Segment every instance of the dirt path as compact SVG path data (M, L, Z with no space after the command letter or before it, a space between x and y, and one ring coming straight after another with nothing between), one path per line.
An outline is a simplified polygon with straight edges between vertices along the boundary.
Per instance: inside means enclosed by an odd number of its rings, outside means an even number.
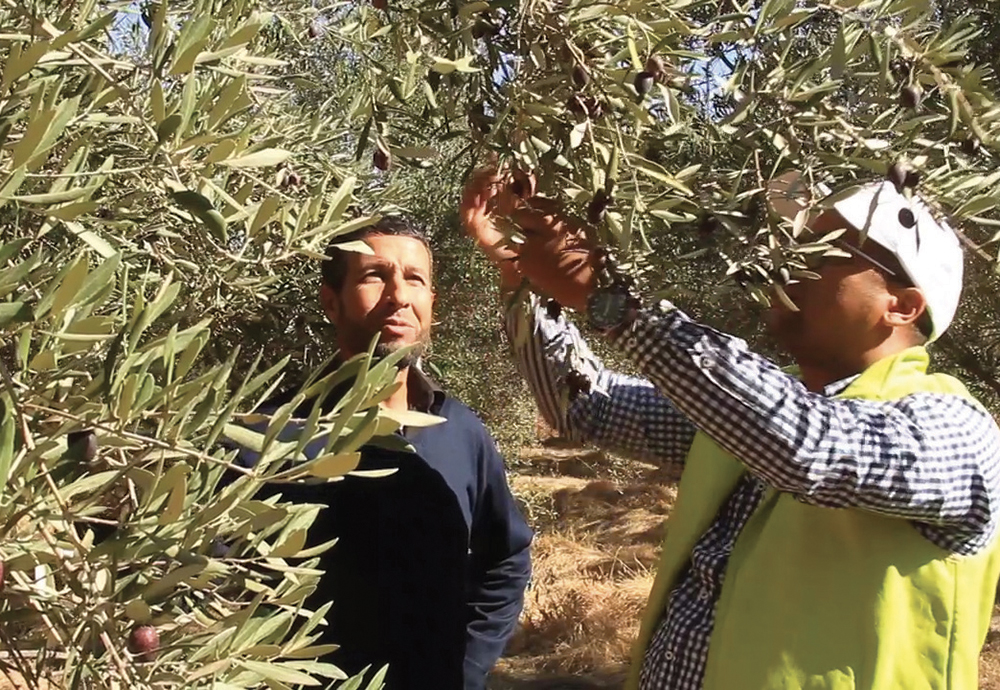
M637 631L639 615L651 585L665 521L676 495L676 480L652 466L610 458L602 453L562 447L541 447L526 450L511 476L512 486L537 534L533 554L535 582L528 594L522 624L493 675L489 690L618 690L622 685L632 639ZM981 659L980 690L1000 690L1000 609L998 605Z

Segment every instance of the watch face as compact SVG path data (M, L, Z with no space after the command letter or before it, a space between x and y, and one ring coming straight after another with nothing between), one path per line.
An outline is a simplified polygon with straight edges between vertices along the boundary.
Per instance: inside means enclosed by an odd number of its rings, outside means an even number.
M629 295L623 288L611 288L595 291L591 296L588 302L588 315L591 325L598 330L609 330L621 324L625 319L628 307Z

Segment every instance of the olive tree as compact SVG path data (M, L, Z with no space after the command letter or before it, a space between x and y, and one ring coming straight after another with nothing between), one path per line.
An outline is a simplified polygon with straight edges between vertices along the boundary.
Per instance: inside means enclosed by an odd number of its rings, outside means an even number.
M254 0L145 3L130 10L108 3L9 2L0 3L0 333L0 671L17 687L285 687L346 681L342 687L380 686L380 673L348 679L336 666L314 660L332 649L314 644L331 604L310 611L303 603L319 582L318 557L334 540L306 549L306 533L320 507L254 498L263 482L335 481L357 471L362 444L393 442L393 429L438 421L428 415L399 416L377 405L394 390L394 361L374 361L371 352L348 360L324 378L296 379L294 400L267 417L254 412L283 381L296 342L267 352L239 334L251 315L282 294L285 278L311 275L328 241L378 217L357 209L353 177L313 147L343 124L292 99L282 77L280 30L285 20ZM348 390L332 411L292 420L294 406L340 383ZM259 452L261 460L251 469L236 461L239 446ZM322 448L306 460L305 445Z

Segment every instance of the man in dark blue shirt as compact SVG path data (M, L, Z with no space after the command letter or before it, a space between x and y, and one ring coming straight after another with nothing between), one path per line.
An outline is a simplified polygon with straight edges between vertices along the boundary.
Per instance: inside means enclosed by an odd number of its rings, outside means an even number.
M321 566L326 572L308 603L313 609L332 599L328 625L319 643L341 645L326 659L352 676L370 664L374 669L388 663L386 685L389 690L481 690L516 626L530 572L531 532L509 491L502 459L490 434L470 408L445 393L419 369L419 357L429 342L433 302L431 251L425 235L404 219L388 218L336 241L364 241L373 254L330 248L322 268L321 304L335 328L341 361L366 350L379 333L376 356L383 357L406 346L415 346L399 364L398 390L383 404L390 408L425 412L445 418L444 424L401 431L415 452L364 446L359 470L394 469L393 475L375 478L349 476L337 483L274 486L288 501L325 504L309 533L309 546L337 537L339 541L323 555ZM280 396L265 406L271 410L292 399ZM308 400L294 416L307 417L313 405ZM244 451L239 461L251 466L256 454ZM338 397L335 389L322 404L330 410Z

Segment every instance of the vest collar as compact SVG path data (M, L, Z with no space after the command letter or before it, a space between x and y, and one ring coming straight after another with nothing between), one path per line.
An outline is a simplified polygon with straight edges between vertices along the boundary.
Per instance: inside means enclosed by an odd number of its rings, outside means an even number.
M925 346L914 346L883 358L874 363L862 372L838 380L824 386L822 394L827 397L843 396L852 397L862 385L879 387L889 379L910 374L925 374L929 365L929 357ZM787 374L800 378L800 369L796 364L784 369Z
M883 358L872 364L851 382L841 394L844 397L856 397L862 389L871 390L880 390L891 380L896 380L916 375L926 374L929 364L929 356L924 346L914 346Z

